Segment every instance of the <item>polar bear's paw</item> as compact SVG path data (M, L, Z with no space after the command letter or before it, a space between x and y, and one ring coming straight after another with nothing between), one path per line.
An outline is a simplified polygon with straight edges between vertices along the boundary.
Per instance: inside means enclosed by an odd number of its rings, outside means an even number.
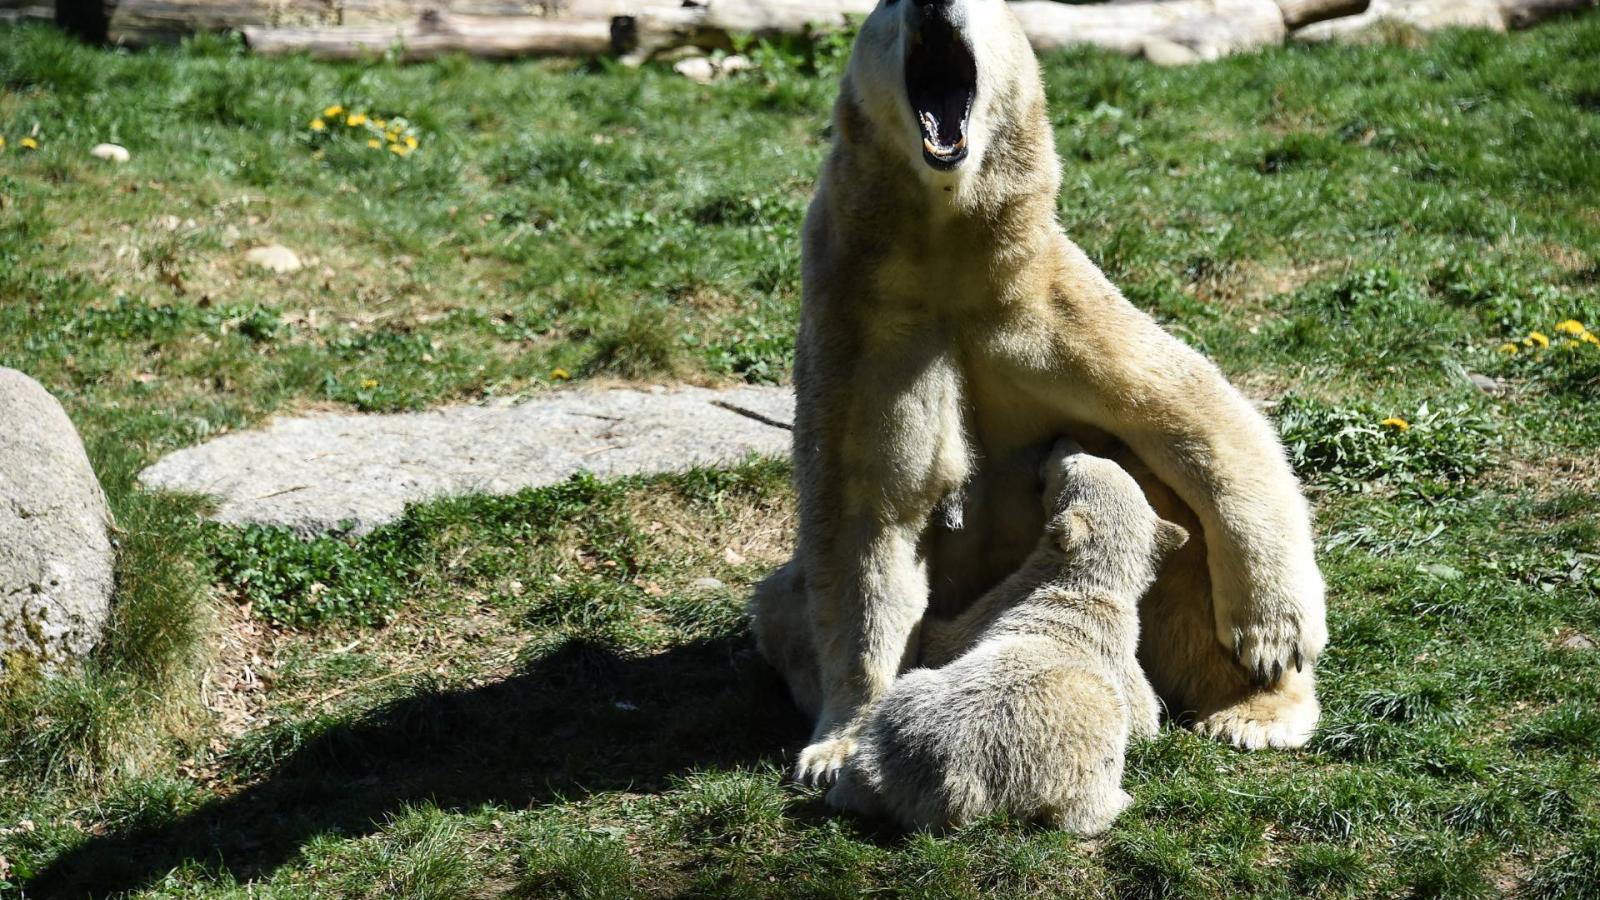
M1274 591L1259 585L1247 597L1233 598L1234 592L1218 591L1214 598L1214 613L1217 638L1257 686L1278 685L1286 675L1302 672L1318 659L1328 640L1323 582L1313 563L1295 578L1279 579L1284 586Z
M856 750L856 742L853 737L846 736L822 740L807 747L800 752L793 774L793 781L811 787L828 787L835 783L846 760Z
M1290 749L1302 747L1309 741L1320 718L1320 709L1309 674L1295 674L1274 690L1259 691L1198 719L1193 726L1196 733L1245 750L1269 748Z

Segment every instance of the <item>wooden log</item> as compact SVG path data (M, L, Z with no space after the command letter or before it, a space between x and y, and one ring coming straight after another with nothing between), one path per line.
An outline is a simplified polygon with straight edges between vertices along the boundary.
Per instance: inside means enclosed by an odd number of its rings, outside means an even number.
M48 0L0 0L0 23L6 24L29 20L55 21L69 32L92 35L95 30L92 19L87 29L79 29L61 20L62 12ZM103 12L98 29L100 41L104 38Z
M1359 39L1360 35L1379 25L1397 25L1426 32L1449 28L1480 28L1498 31L1505 31L1505 18L1500 8L1500 0L1372 0L1369 10L1362 14L1323 21L1294 31L1293 38L1300 41L1317 42L1332 40Z
M1364 13L1369 7L1371 0L1276 0L1283 16L1286 27L1292 30L1321 21Z
M1527 28L1547 19L1558 16L1595 8L1600 5L1596 0L1501 0L1500 5L1507 27L1517 29Z
M322 60L354 60L394 51L403 61L416 61L456 52L487 58L507 58L550 55L583 56L608 53L612 47L611 22L602 20L553 20L525 17L472 17L429 13L410 23L397 25L291 28L248 26L243 29L247 44L255 51L269 56L303 52Z
M247 25L274 26L333 24L334 5L328 0L121 0L114 9L108 23L108 36L111 41L135 46L171 40L196 32L239 28Z
M125 44L140 45L202 31L244 28L248 26L294 27L354 25L395 25L414 22L430 10L453 15L580 19L605 21L640 7L640 0L120 0L110 20L110 38Z
M1283 14L1274 0L1153 0L1081 6L1041 0L1023 0L1011 3L1033 45L1042 51L1086 43L1133 55L1145 55L1165 61L1211 59L1240 50L1283 43L1286 32ZM688 44L709 49L728 46L728 35L737 33L802 35L820 28L842 27L850 16L865 16L875 5L875 0L711 0L705 5L686 7L645 7L618 28L618 49L629 62L637 62L661 50ZM1336 0L1346 6L1353 0ZM1325 4L1331 0L1307 0Z
M638 64L661 51L686 46L710 50L731 49L733 35L751 34L759 37L804 36L827 30L845 28L850 17L865 17L876 6L876 0L711 0L678 6L642 6L634 13L621 18L614 29L616 51L627 64Z
M1021 0L1011 5L1035 49L1050 50L1075 45L1088 44L1168 63L1208 60L1239 51L1282 44L1287 33L1282 12L1274 0L1162 0L1081 6L1056 3L1049 0Z

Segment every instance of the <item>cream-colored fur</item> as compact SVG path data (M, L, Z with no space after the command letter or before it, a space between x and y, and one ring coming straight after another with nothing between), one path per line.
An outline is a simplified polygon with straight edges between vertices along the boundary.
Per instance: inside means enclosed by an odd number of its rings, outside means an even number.
M903 674L871 708L828 799L832 805L870 815L885 815L907 828L944 829L999 811L1085 834L1103 832L1130 801L1120 784L1129 735L1152 736L1158 727L1158 702L1137 661L1138 604L1164 559L1187 540L1185 530L1156 516L1133 477L1112 461L1083 454L1063 440L1046 464L1048 524L1026 564L953 621L924 621L923 667Z
M861 714L915 658L914 633L931 598L952 609L970 602L1023 560L1039 531L1038 512L1018 515L1038 488L1026 474L1058 435L1129 448L1193 515L1204 572L1168 570L1144 604L1146 670L1171 708L1192 715L1199 730L1245 747L1303 743L1317 714L1308 671L1326 642L1322 580L1314 560L1307 508L1271 427L1212 365L1129 304L1060 228L1053 212L1060 179L1037 63L1012 13L1001 0L880 4L863 24L835 107L833 140L803 234L803 301L796 357L795 458L801 520L795 559L758 589L753 606L758 643L817 718L812 744L800 754L795 774L809 783L828 782L852 748ZM904 75L906 54L930 16L941 16L971 49L977 71L965 161L944 172L925 162Z

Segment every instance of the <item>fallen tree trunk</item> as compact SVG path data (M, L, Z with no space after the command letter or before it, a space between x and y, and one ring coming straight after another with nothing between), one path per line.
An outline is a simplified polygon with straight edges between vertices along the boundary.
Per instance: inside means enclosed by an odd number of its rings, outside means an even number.
M1355 37L1373 27L1385 23L1399 25L1426 32L1452 28L1482 28L1497 31L1526 28L1553 17L1596 7L1598 0L1372 0L1370 9L1364 14L1321 22L1293 32L1295 40L1322 41Z
M1163 0L1082 6L1061 4L1044 0L1022 0L1011 4L1034 47L1044 51L1087 43L1131 55L1147 55L1159 62L1184 62L1214 59L1227 54L1260 47L1281 45L1287 33L1282 12L1274 0Z
M610 20L550 20L527 17L469 17L425 14L415 22L399 25L292 28L244 27L245 41L252 50L267 55L306 53L319 60L354 60L395 51L401 60L412 61L458 52L486 58L507 58L550 55L583 56L608 53L612 46Z
M1600 5L1596 0L1501 0L1500 5L1507 26L1516 29L1527 28L1547 19L1558 16L1595 8Z
M332 5L322 0L122 0L112 12L108 24L108 37L112 42L141 45L165 41L196 32L269 25L280 26L331 23L330 12Z
M711 50L731 48L733 35L748 34L760 37L805 36L820 31L843 29L851 17L864 17L874 9L877 0L712 0L704 4L672 6L645 6L622 18L614 29L615 49L628 64L637 64L664 50L685 46Z
M649 0L123 0L112 23L112 38L141 42L138 37L201 29L242 28L251 47L265 54L303 52L322 59L352 59L400 47L403 59L418 60L453 51L486 57L617 53L632 64L672 48L731 49L736 35L801 36L846 26L848 19L867 15L877 0L687 0L681 5ZM1189 63L1282 43L1291 34L1300 40L1323 40L1350 34L1380 22L1396 22L1425 31L1448 27L1521 28L1556 14L1595 6L1598 0L1119 0L1093 5L1072 5L1046 0L1019 0L1010 4L1036 50L1088 44L1166 64ZM521 11L523 15L497 16L463 14L463 10ZM407 12L404 25L390 21Z
M1372 0L1276 0L1282 14L1286 27L1292 30L1320 21L1359 14L1367 10Z
M143 45L201 31L263 27L397 26L415 22L429 12L458 16L588 20L607 20L639 7L639 0L122 0L116 4L108 26L111 40L126 44Z
M1286 26L1292 29L1318 21L1361 13L1368 8L1370 0L1274 0L1280 10ZM1104 0L1109 5L1123 5L1146 4L1152 0Z
M1043 0L1021 0L1010 3L1035 49L1046 50L1089 44L1170 64L1212 59L1241 50L1282 44L1287 33L1283 11L1275 0L1144 0L1094 5L1070 5ZM867 14L875 5L874 0L712 0L703 7L647 7L618 25L616 49L630 62L639 62L659 51L683 45L722 50L730 46L730 35L741 33L802 35L819 28L843 27L848 16ZM1363 7L1368 0L1303 0L1306 10Z

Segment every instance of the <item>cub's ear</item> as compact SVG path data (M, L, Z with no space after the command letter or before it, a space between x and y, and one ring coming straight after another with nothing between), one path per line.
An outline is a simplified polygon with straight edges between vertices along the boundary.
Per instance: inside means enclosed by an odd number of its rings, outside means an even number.
M1091 527L1087 519L1080 512L1066 512L1059 517L1053 525L1054 535L1061 549L1068 552L1072 552L1088 538L1091 531Z
M1157 519L1155 541L1158 555L1161 559L1165 559L1185 545L1189 538L1189 534L1186 529L1172 522L1162 519Z

